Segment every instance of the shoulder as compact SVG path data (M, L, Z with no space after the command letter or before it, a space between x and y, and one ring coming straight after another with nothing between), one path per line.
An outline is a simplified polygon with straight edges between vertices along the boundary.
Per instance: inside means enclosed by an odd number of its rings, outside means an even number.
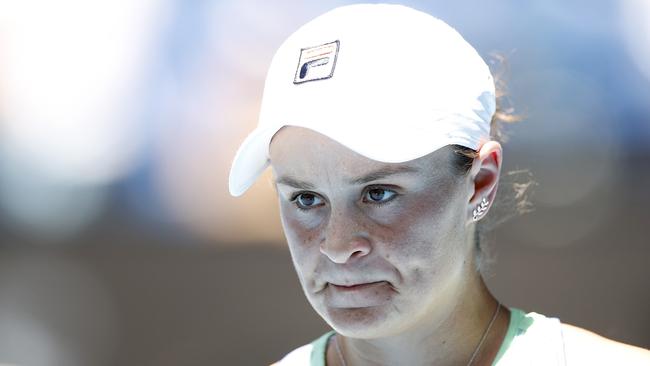
M279 361L270 366L325 366L326 362L325 361L327 344L332 335L335 334L334 331L329 331L310 343L293 350Z
M506 334L493 364L501 366L520 365L533 365L537 366L556 365L564 365L564 351L559 319L546 317L545 315L534 312L526 312L518 308L510 307L510 319Z
M308 344L295 349L282 358L281 360L277 362L272 364L271 366L306 366L310 365L310 360L313 347L312 344Z
M565 347L566 360L568 365L578 365L582 364L597 365L610 365L614 364L627 365L650 365L650 351L643 348L633 346L611 340L592 332L566 323L561 324Z
M650 351L611 340L581 328L561 322L558 318L532 312L527 313L515 308L511 308L511 319L508 331L497 356L494 364L503 365L581 365L650 365Z

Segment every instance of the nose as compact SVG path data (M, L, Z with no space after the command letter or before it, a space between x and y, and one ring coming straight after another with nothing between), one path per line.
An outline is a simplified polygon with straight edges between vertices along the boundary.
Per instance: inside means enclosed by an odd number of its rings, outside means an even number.
M340 264L366 256L371 252L371 244L367 234L362 229L364 228L357 222L358 218L341 211L333 212L328 221L324 236L321 240L320 247L320 252L325 255L333 262Z

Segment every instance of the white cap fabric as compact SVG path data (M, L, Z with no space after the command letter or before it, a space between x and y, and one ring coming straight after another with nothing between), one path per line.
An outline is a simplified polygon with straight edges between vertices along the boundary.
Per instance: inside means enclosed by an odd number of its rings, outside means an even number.
M358 4L336 8L310 21L285 40L274 56L266 78L258 126L244 141L237 151L230 171L229 188L231 195L240 197L269 165L269 145L273 136L282 126L289 125L305 127L326 135L354 151L371 159L389 163L405 162L421 157L449 144L457 144L477 150L490 137L490 122L495 110L495 87L489 68L471 45L456 31L446 23L425 13L400 5L378 4Z

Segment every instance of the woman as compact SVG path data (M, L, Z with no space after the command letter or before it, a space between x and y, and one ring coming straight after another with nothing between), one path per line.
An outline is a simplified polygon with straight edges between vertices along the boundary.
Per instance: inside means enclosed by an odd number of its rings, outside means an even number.
M620 344L555 319L504 306L487 289L479 271L482 259L476 224L486 215L496 195L502 163L502 147L495 139L496 101L494 81L486 64L472 47L449 25L424 13L401 5L348 5L326 13L303 26L284 42L274 57L266 81L258 128L245 139L233 162L230 179L230 194L241 196L265 168L271 165L280 204L282 223L299 280L312 307L334 330L309 344L292 351L277 364L282 365L515 365L650 364L650 351Z

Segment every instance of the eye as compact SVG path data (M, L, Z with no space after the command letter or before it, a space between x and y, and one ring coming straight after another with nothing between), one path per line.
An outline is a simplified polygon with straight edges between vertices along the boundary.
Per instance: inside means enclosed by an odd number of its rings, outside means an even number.
M320 205L324 201L320 197L312 193L306 192L295 194L291 200L298 209L305 211Z
M367 198L366 201L380 205L388 202L392 200L397 194L395 191L388 189L380 187L373 187L366 191L365 198Z

